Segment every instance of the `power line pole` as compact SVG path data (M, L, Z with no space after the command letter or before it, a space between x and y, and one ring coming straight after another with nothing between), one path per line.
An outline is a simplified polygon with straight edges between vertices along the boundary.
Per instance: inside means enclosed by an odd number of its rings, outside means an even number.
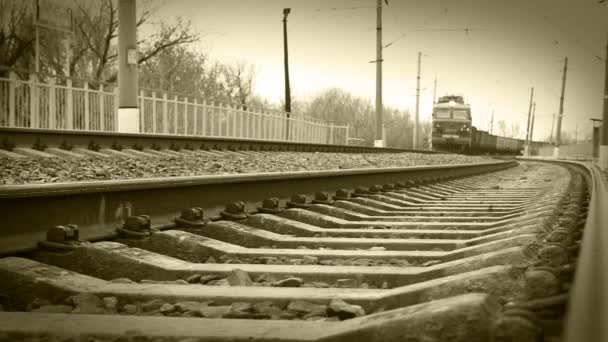
M376 122L375 139L374 146L379 147L384 147L385 144L383 134L383 125L382 90L382 0L377 0L377 20L376 53Z
M119 105L118 114L118 132L125 133L138 133L141 131L140 126L140 119L138 95L138 73L137 50L137 21L136 0L119 0L118 15L118 98Z
M436 102L436 98L437 84L437 78L436 76L434 80L433 97L433 104L437 103Z
M555 113L553 113L552 124L550 136L550 138L549 142L552 143L554 142L554 138L553 137L554 131L555 117L556 117Z
M493 130L494 118L494 109L492 109L491 119L490 126L490 134L493 134Z
M528 157L529 151L529 141L530 123L532 110L533 100L534 91L534 87L531 87L530 99L529 104L529 110L527 120L526 132L525 141L524 155Z
M604 169L608 169L608 36L607 38L606 48L605 67L605 80L603 108L603 119L601 139L601 144L599 150L599 161L600 167Z
M288 57L288 50L287 27L287 17L290 12L290 8L283 8L283 25L284 47L284 55L285 93L285 100L286 124L286 140L289 140L289 123L291 109L290 86L289 78Z
M533 142L533 135L535 119L535 114L536 102L534 102L533 105L532 111L532 115L530 131L530 135L529 139L530 143Z
M417 76L416 101L415 118L413 140L413 148L416 149L418 148L418 141L419 119L419 113L420 91L421 68L421 59L422 53L418 51Z
M566 81L567 69L568 59L566 56L564 62L564 67L562 77L562 85L560 99L559 112L557 120L556 135L555 142L554 155L556 158L559 154L559 147L561 143L561 130L563 114L563 107L565 91Z

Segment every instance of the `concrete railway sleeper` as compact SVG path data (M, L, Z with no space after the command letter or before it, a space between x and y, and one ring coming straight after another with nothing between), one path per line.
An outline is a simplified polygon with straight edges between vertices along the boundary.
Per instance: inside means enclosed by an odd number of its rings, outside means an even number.
M95 242L80 241L78 226L68 225L51 228L37 250L0 259L0 301L4 312L0 312L0 341L123 341L509 341L558 340L588 210L589 194L585 178L574 168L536 162L521 162L517 167L453 180L438 176L432 183L411 181L317 193L312 197L297 193L283 206L277 198L268 198L253 212L240 202L229 203L219 217L206 217L201 208L185 209L172 225L155 226L148 215L127 216L114 239Z

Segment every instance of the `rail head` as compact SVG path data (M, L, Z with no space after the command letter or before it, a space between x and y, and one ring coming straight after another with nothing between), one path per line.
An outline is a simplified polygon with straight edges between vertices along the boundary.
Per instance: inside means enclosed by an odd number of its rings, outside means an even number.
M608 209L608 185L598 166L589 163L571 162L570 163L580 165L587 170L590 180L589 184L591 196L588 214L585 225L581 248L577 262L575 278L571 289L564 335L564 342L587 341L608 341L608 330L604 321L608 312L608 299L606 295L608 280L608 272L605 271L608 264Z
M608 312L608 299L606 295L608 282L608 273L605 268L608 263L608 204L608 183L598 165L593 163L573 160L553 160L530 158L518 158L518 160L529 160L564 165L576 168L585 178L589 188L590 198L588 211L581 243L581 247L576 264L576 271L573 283L569 293L566 320L562 337L564 342L594 341L608 341L608 328L605 323L605 319Z

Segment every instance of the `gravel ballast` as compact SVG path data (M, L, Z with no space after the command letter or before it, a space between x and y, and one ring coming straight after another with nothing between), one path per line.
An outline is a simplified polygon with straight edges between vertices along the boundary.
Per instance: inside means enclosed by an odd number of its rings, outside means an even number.
M249 173L327 170L367 168L404 167L410 166L477 163L490 160L488 157L468 156L453 154L389 153L371 154L294 152L250 153L228 153L224 156L214 156L202 153L193 153L189 156L134 158L111 157L103 158L92 157L82 158L36 158L32 157L17 159L0 158L1 184L7 185L18 184L71 182L101 180L145 178Z

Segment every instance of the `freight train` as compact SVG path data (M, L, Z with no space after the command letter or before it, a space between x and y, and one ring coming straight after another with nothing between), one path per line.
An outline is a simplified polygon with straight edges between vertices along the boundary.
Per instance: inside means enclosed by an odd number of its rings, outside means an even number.
M446 151L473 154L485 153L494 154L522 154L526 140L496 136L472 126L472 122L470 105L466 104L462 96L448 95L439 98L433 109L432 117L433 121L432 132L432 143L433 149L440 151ZM533 152L543 145L548 144L541 142L531 142L531 152Z

